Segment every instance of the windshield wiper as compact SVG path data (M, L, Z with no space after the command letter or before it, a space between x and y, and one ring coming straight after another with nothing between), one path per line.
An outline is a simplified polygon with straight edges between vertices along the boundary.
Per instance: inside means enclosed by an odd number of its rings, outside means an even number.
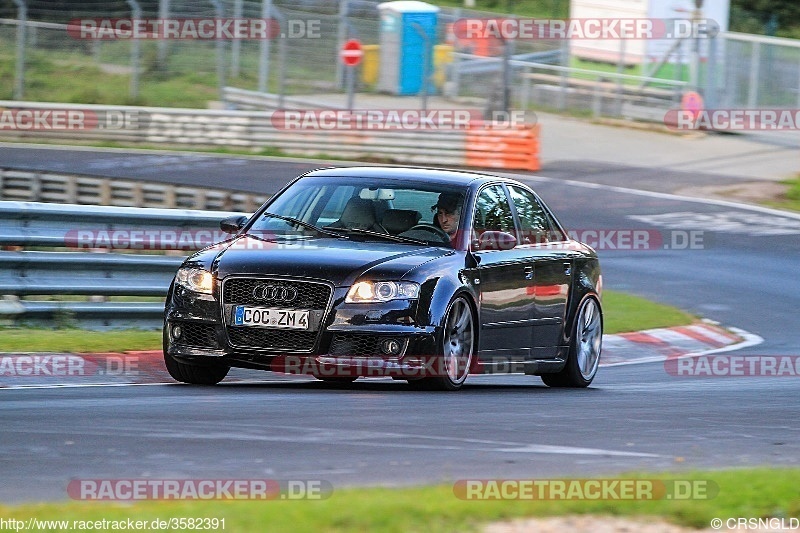
M266 212L261 215L263 217L276 218L290 223L316 232L319 234L341 238L349 238L345 233L331 229L322 228L317 226L292 217L280 215L268 212Z
M395 235L383 233L357 228L345 228L345 231L364 235L376 237L395 242L400 242L413 244L428 245L429 243L425 241L408 237L403 237Z

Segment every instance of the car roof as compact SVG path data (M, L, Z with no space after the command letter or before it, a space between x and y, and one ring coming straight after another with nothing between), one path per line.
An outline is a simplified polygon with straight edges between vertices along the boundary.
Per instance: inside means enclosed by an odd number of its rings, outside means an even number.
M322 168L309 172L304 176L327 177L351 177L369 179L382 178L395 179L407 181L424 181L430 183L471 186L474 182L495 181L501 180L511 182L515 181L503 177L473 172L444 169L437 169L420 167L396 166L357 166L351 167Z

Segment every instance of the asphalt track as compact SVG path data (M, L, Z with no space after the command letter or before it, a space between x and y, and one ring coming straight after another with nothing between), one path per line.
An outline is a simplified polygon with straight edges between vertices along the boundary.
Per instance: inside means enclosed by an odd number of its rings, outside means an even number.
M472 478L577 477L641 469L654 471L758 465L797 465L800 460L798 377L674 377L660 361L646 364L603 368L588 390L549 390L536 378L520 376L473 377L459 394L418 393L390 380L361 380L345 388L312 381L280 381L265 373L250 373L251 381L204 388L175 385L0 389L0 502L66 499L69 479L224 478L324 479L335 486L416 484ZM796 263L800 253L800 218L768 210L589 183L591 171L581 174L581 163L571 162L560 168L556 163L542 177L524 176L560 216L566 226L576 231L645 229L662 240L645 250L600 249L606 286L654 298L763 337L763 343L740 350L736 355L799 355L800 294ZM195 156L44 150L29 152L22 147L0 148L4 166L60 166L62 171L105 174L144 179L145 172L171 181L270 193L301 170L320 166L314 163ZM676 234L702 231L699 249L663 249ZM654 191L687 178L679 173L663 172ZM636 170L628 167L616 186L636 187ZM652 169L638 169L643 186L654 181ZM714 177L693 175L694 182L713 181Z

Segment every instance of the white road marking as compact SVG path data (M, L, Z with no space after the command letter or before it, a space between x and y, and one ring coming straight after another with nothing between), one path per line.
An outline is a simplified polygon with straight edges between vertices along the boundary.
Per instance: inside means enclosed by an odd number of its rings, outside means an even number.
M668 229L684 229L688 228L713 232L736 233L757 236L787 235L800 234L800 220L779 216L731 211L717 213L675 212L658 214L638 215L628 215L627 218Z
M560 183L572 186L593 189L601 189L640 196L709 205L729 207L756 212L769 214L797 220L800 220L800 213L796 213L772 208L718 199L700 198L674 194L628 188L624 187L582 182L575 180L561 179L544 176L529 176L510 174L504 174L518 180L530 180L555 183Z
M193 431L152 430L143 432L139 429L127 431L122 430L104 431L93 428L88 432L93 436L108 436L113 435L118 437L133 436L164 439L214 440L227 440L261 442L305 443L309 444L322 443L351 446L430 450L470 450L503 453L532 453L566 455L611 456L657 458L663 456L658 454L590 448L468 438L362 430L349 430L330 428L299 426L271 425L270 428L282 430L282 434L249 433L245 431L229 431L211 432L204 428ZM26 428L15 433L51 434L55 431L45 428Z
M581 455L604 456L646 457L653 458L661 457L661 455L655 454L635 452L629 452L589 448L584 448L564 446L538 445L533 444L517 448L498 448L492 451L512 453L531 453L554 454Z

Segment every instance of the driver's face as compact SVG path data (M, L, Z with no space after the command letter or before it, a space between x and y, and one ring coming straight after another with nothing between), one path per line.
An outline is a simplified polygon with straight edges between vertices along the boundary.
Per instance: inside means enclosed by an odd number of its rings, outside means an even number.
M457 231L460 215L458 211L452 213L440 207L437 211L437 218L440 226L444 231L450 235L454 234Z

